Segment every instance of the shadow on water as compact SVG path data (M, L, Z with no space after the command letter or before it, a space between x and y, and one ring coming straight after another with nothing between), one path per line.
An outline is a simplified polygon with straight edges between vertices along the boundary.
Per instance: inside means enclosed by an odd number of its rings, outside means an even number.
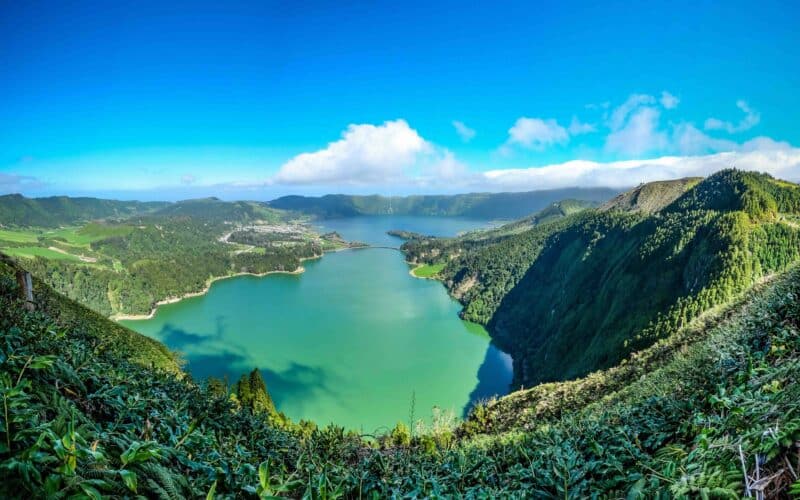
M511 356L502 351L491 342L488 346L484 359L477 372L478 383L469 395L469 400L462 410L462 417L466 418L470 410L476 403L490 398L494 396L503 395L507 394L512 381L513 371L512 359Z
M225 328L223 316L218 316L216 322L216 332L212 335L204 335L190 332L170 324L165 324L160 333L160 337L169 348L181 351L190 346L206 352L198 353L181 353L187 364L186 369L195 380L202 381L212 377L221 379L227 378L232 385L244 374L256 367L244 353L246 349L226 341L226 348L220 348L219 343L223 338ZM287 368L280 371L259 367L270 394L276 405L280 408L282 403L291 400L292 405L302 411L303 402L311 400L323 394L334 399L343 405L343 399L331 388L335 385L335 376L324 369L295 362L291 362Z

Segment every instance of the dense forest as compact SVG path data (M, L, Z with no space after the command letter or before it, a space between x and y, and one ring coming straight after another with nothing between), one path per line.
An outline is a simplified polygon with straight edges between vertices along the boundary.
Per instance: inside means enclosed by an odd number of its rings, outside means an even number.
M34 275L43 279L58 291L104 315L123 314L148 314L158 301L204 290L211 279L241 273L292 272L298 270L302 259L318 257L324 251L348 245L340 239L322 238L287 214L255 202L226 202L212 198L165 204L143 214L118 219L97 221L80 226L61 228L49 231L35 228L8 229L0 235L0 243L5 252L25 258L25 265ZM82 217L86 217L96 212L83 212ZM54 221L65 218L54 215Z
M287 196L269 202L270 207L295 211L323 218L345 217L359 215L415 215L438 216L461 216L488 219L517 219L543 209L553 203L568 199L575 199L597 203L602 202L615 195L617 191L606 188L571 188L515 193L476 193L452 195L427 195L386 197L377 195L369 196L345 195L326 195L321 197Z
M402 422L384 436L361 436L334 426L321 429L309 422L292 423L275 411L259 371L250 372L232 386L214 379L200 386L180 370L174 357L156 342L125 329L59 295L39 280L34 280L35 312L25 309L15 277L20 270L11 260L0 261L0 390L5 410L0 415L0 496L62 497L239 498L282 496L313 498L464 497L617 498L723 498L800 493L796 447L800 440L800 394L796 380L800 373L800 272L795 267L760 284L724 309L702 314L668 338L632 356L617 367L573 382L547 384L474 407L469 419L457 427L436 424L419 430Z
M800 201L800 187L764 175L727 169L700 182L690 179L636 188L635 192L595 210L583 210L519 233L495 238L475 235L450 240L424 239L412 240L403 246L412 261L446 263L439 275L454 296L464 302L464 318L487 324L495 342L513 355L516 386L530 386L540 382L569 379L615 365L631 353L668 336L704 311L726 302L763 277L782 270L800 258L800 230L794 221Z

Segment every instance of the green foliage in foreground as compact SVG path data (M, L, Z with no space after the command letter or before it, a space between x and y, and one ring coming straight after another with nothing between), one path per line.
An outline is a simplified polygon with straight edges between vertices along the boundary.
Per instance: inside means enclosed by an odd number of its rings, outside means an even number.
M206 389L185 378L129 360L131 352L119 349L111 334L83 328L68 308L85 309L67 300L60 306L50 301L34 314L24 310L7 266L0 276L0 393L5 411L0 414L0 497L136 496L160 498L303 496L309 498L427 496L579 498L604 496L638 498L735 498L744 494L746 483L772 494L799 487L788 468L797 468L796 445L800 444L800 274L794 269L675 344L655 346L660 354L644 353L625 362L637 374L619 385L609 382L616 374L604 371L580 382L544 386L535 396L526 391L475 409L469 421L456 430L445 427L413 433L403 424L373 445L340 429L288 424L241 406L217 384ZM550 402L571 401L558 411L537 413L547 394L561 394ZM94 328L115 326L110 321L95 317ZM744 469L749 477L770 478L757 484L745 479ZM248 377L248 388L261 385ZM72 318L61 318L61 307Z

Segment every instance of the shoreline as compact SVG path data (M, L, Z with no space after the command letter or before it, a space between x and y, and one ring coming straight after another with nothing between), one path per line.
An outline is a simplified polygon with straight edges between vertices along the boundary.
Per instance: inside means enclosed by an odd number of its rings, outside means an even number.
M433 276L419 276L414 273L414 271L424 266L426 264L416 264L416 267L414 267L409 270L409 274L413 277L417 279L423 279L437 281L442 282L442 280ZM408 266L415 265L413 262L405 261ZM448 290L448 295L452 296Z
M185 299L205 295L209 291L212 284L217 281L243 276L264 277L273 274L279 274L298 275L305 272L305 268L301 264L298 268L292 271L268 271L264 273L241 272L223 276L216 276L208 279L203 289L199 291L186 293L179 297L171 297L157 301L154 306L148 314L133 314L117 313L108 317L113 321L134 321L152 319L160 306L179 302ZM370 246L365 246L361 247L346 247L329 250L319 255L298 259L301 263L305 261L320 259L327 253L364 248L370 248Z
M299 275L305 272L305 267L301 265L293 271L268 271L263 273L241 272L223 276L217 276L209 278L202 290L195 292L191 292L184 294L179 297L170 297L156 302L154 306L148 314L132 314L116 313L108 317L113 321L132 321L152 319L155 315L159 307L163 305L176 303L188 298L196 297L204 295L210 290L212 284L218 281L243 276L264 277L273 274L278 274ZM303 258L299 259L301 263L308 260L320 259L324 254L316 256Z

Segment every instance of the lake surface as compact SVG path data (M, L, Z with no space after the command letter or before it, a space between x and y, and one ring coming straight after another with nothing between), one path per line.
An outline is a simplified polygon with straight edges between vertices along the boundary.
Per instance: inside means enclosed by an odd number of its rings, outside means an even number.
M332 252L317 260L303 262L307 272L299 275L274 274L264 277L242 276L215 282L207 294L159 307L154 319L121 322L129 327L155 338L183 354L195 379L227 376L231 382L254 367L260 368L276 406L294 420L309 419L323 425L331 422L368 433L392 427L399 421L408 422L413 400L415 418L429 418L435 406L461 417L471 401L506 392L512 376L510 358L493 346L483 328L458 319L460 305L449 297L440 282L413 278L400 251L375 248ZM339 232L344 238L379 245L398 247L403 241L385 234L388 229L401 229L435 235L451 235L488 225L487 221L439 217L373 216L324 221L319 230Z

